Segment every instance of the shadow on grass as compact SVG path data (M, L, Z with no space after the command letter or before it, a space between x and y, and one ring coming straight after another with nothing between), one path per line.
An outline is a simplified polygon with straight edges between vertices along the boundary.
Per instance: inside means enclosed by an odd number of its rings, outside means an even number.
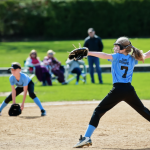
M19 116L19 118L26 119L34 119L41 118L41 116Z

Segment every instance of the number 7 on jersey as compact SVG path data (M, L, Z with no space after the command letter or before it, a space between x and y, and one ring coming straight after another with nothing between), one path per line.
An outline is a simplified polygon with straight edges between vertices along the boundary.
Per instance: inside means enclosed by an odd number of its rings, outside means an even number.
M127 73L128 69L128 67L126 66L121 66L121 70L125 69L125 71L122 77L125 78L126 78Z

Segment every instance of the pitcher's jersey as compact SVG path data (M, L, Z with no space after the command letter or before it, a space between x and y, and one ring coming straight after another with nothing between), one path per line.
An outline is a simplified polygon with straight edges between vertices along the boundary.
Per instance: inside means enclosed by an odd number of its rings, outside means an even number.
M18 82L15 77L16 76L11 75L9 79L10 81L11 86L12 85L17 85L15 86L20 87L27 86L31 80L28 75L24 74L25 73L20 72L20 79Z
M135 65L139 63L138 62L135 58L130 55L126 55L118 53L114 53L116 54L112 54L113 59L111 59L107 60L112 62L112 65L111 70L113 79L113 83L131 83L132 79L133 72L134 68Z

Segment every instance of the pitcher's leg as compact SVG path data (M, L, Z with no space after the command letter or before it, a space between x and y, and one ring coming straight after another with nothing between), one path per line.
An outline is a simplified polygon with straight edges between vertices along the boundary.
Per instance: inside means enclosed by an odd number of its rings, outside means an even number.
M134 89L132 92L128 94L128 95L124 101L127 103L133 108L141 115L146 119L149 121L150 121L150 113L149 109L146 108L141 101L137 95Z
M100 103L96 108L94 111L89 124L95 126L93 127L97 127L100 119L106 112L112 108L117 104L123 99L123 96L120 92L119 94L115 88L113 88L108 94Z
M108 94L100 103L96 108L94 111L92 116L88 127L85 133L84 137L91 137L91 136L98 125L99 123L100 118L109 110L112 108L122 100L123 96L123 94L117 92L117 89L113 88Z

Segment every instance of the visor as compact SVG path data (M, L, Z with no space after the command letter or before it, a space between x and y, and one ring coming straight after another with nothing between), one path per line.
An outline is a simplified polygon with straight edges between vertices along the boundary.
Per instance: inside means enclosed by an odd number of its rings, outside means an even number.
M114 43L114 45L116 45L120 46L120 50L123 50L124 49L122 45L118 43Z
M128 46L132 46L131 41L130 44L126 46L124 46L119 43L114 43L114 45L116 45L120 46L120 50L122 50L128 47Z

